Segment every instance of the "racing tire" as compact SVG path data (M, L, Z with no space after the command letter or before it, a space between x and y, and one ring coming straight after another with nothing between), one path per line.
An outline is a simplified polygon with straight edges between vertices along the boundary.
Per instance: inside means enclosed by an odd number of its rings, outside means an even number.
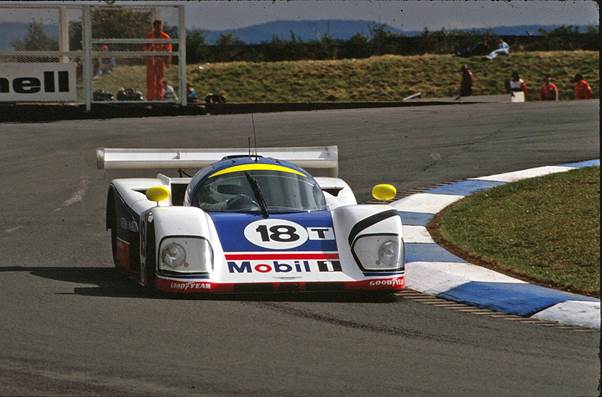
M111 188L109 191L107 198L107 228L110 229L111 246L112 252L112 257L114 268L118 270L119 268L117 265L117 231L116 231L118 223L117 215L115 209L117 204L117 200Z
M116 245L117 241L117 236L115 223L114 222L110 229L111 233L111 242L112 254L113 264L115 269L118 270L120 269L118 265L117 264L117 249Z
M155 231L153 223L147 223L146 228L146 236L144 270L144 286L146 290L154 291L155 274L156 264L156 254Z

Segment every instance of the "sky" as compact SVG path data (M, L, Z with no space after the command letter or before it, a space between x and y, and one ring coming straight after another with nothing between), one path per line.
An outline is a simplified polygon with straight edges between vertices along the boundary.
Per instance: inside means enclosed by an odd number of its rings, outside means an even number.
M198 2L187 6L187 17L191 25L208 30L217 30L229 28L237 28L279 19L299 20L304 19L359 19L377 21L405 30L422 30L425 26L431 30L446 28L463 28L534 24L598 24L598 5L593 1L438 1L298 1L281 2L261 1Z
M599 12L597 3L591 0L565 1L540 1L536 0L518 1L381 1L369 0L357 1L323 0L243 1L232 0L228 1L186 1L187 27L208 30L223 30L243 27L276 20L318 20L323 19L368 20L384 23L403 30L421 30L426 27L431 30L502 26L538 24L548 25L555 24L598 24ZM34 14L31 10L11 11L0 9L0 22L30 22ZM51 22L56 19L56 12L38 11L34 12L37 18ZM103 4L103 2L86 1L82 2L64 1L67 5L84 4ZM177 3L142 1L135 5L172 4ZM169 16L161 18L176 22L175 13L171 12ZM132 4L132 1L116 1L115 4ZM3 6L17 2L2 2ZM56 5L62 2L53 2L44 4Z

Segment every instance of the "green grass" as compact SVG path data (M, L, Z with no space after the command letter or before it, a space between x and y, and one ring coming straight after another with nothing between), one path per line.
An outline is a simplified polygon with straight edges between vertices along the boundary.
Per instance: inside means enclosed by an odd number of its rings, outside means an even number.
M500 57L492 61L484 60L480 57L460 58L450 55L382 56L365 59L354 59L323 61L261 62L239 62L204 64L201 71L197 65L188 65L188 79L202 96L209 92L219 90L224 93L229 102L303 102L326 101L396 101L416 92L422 92L425 97L449 97L457 94L460 77L459 72L460 66L466 62L476 77L474 95L504 94L504 80L508 79L513 70L517 70L529 87L528 100L537 100L543 74L551 73L559 87L561 99L574 99L572 78L578 71L588 80L597 96L599 88L599 53L594 51L554 51L549 52L515 52L506 57ZM115 93L119 87L131 87L145 91L145 66L118 66L113 74L93 81L94 89L103 88ZM167 77L177 84L177 66L171 66Z
M595 296L600 295L600 167L590 167L578 170L525 180L496 188L470 196L449 207L428 226L436 239L455 252L474 262L545 285Z

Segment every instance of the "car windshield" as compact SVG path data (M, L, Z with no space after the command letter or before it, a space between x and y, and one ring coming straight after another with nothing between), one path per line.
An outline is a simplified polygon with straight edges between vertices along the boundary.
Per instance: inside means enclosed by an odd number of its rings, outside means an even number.
M272 213L301 212L326 209L325 198L320 188L313 178L292 173L267 170L256 170L252 171L228 173L208 178L197 190L194 203L200 208L209 212L261 212L262 199L257 196L263 196L267 212ZM252 186L256 181L258 189Z

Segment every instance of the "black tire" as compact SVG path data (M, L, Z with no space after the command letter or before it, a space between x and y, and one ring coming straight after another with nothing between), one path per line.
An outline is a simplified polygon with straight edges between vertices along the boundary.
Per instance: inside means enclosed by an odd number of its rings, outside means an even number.
M154 223L146 223L146 233L145 240L146 238L145 251L145 259L144 268L145 272L144 281L145 288L150 290L154 290L155 273L156 265L156 251Z
M117 234L115 230L116 228L115 224L113 224L110 229L111 233L111 240L112 254L113 262L115 269L119 269L119 267L117 264L117 248L116 246Z
M113 262L115 269L119 268L117 265L117 249L116 245L117 239L117 229L118 223L117 214L115 210L117 204L117 199L114 194L112 186L109 189L107 197L106 222L106 228L110 229L111 237L111 242L112 256Z

